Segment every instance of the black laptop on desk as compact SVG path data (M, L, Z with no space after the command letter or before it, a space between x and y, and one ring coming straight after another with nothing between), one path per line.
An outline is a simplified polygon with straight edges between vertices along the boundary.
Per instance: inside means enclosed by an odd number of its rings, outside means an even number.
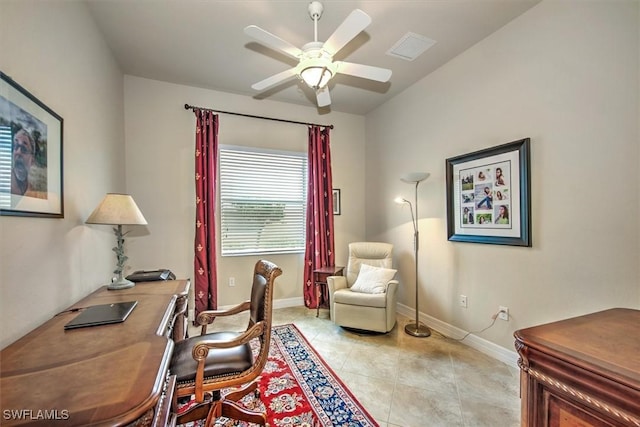
M137 304L137 301L129 301L125 302L119 302L90 306L85 309L77 316L64 326L65 330L102 325L124 322L133 310Z

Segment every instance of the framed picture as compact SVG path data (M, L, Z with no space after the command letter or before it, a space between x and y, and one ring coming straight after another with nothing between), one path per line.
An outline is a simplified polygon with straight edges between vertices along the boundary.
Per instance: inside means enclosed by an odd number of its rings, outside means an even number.
M448 240L453 241L522 246L531 247L530 174L530 139L526 138L491 148L446 159L447 220Z
M340 215L341 213L341 202L340 189L334 189L332 190L333 200L333 214L336 215Z
M63 218L63 150L63 119L39 100L5 74L0 71L0 215Z

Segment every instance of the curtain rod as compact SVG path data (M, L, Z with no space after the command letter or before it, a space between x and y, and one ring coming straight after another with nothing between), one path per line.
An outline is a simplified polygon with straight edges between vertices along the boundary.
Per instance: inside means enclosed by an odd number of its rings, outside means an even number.
M320 126L327 127L333 130L334 126L332 125L327 125L312 123L303 122L283 119L274 118L262 116L241 113L225 111L213 109L204 108L188 105L190 104L185 104L184 107L187 110L192 109L190 110L197 109L219 113L234 115L253 118L269 120L288 123L299 124L310 126Z

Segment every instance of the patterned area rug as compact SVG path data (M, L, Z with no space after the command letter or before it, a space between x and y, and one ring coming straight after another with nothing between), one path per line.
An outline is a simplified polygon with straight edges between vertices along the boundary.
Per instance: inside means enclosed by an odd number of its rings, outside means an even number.
M270 351L267 363L259 379L260 401L249 394L241 403L249 409L265 410L270 427L378 426L378 425L308 342L293 324L273 327ZM216 421L216 427L248 426L248 423L221 418ZM199 426L200 424L189 423L184 426Z

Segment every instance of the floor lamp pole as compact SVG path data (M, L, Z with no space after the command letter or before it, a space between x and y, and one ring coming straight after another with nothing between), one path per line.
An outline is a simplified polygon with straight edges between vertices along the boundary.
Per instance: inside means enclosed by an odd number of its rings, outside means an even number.
M412 219L414 230L414 245L415 267L415 323L405 325L405 332L410 335L417 337L427 337L431 335L431 332L429 328L419 322L419 303L418 280L418 260L419 242L418 211L418 186L420 182L428 178L429 174L425 173L414 173L402 178L402 181L415 184L414 204L415 216L412 208Z

